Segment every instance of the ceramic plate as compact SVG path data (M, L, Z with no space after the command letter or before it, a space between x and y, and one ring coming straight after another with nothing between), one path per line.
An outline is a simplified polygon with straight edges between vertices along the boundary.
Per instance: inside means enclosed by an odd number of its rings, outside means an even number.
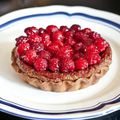
M82 7L77 7L55 6L50 6L48 7L44 7L32 8L24 9L12 12L1 17L0 18L0 110L7 113L21 117L31 119L35 119L48 120L53 119L57 120L84 119L99 117L112 112L120 109L120 60L120 16L110 13L90 8ZM27 26L45 27L50 24L54 24L58 26L63 25L71 26L73 24L80 24L82 28L88 27L101 34L110 44L112 48L112 63L109 70L105 76L96 84L84 89L71 92L55 93L57 92L48 92L44 91L34 88L20 80L13 70L11 66L11 51L14 46L15 42L15 38L24 33L24 28L29 27Z

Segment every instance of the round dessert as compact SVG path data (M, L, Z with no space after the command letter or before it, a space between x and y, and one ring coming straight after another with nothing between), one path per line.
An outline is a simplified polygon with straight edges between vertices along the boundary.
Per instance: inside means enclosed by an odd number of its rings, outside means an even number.
M92 85L96 83L108 70L112 60L112 54L111 49L109 44L101 35L96 32L93 31L89 28L87 28L81 29L80 25L76 24L75 24L70 27L65 26L61 26L58 29L58 27L54 25L50 25L45 28L47 29L41 28L43 27L37 28L33 26L32 27L28 27L23 31L27 34L25 36L21 36L17 38L16 39L16 44L12 52L12 65L15 70L21 78L23 80L33 86L39 88L43 90L60 92L78 90Z

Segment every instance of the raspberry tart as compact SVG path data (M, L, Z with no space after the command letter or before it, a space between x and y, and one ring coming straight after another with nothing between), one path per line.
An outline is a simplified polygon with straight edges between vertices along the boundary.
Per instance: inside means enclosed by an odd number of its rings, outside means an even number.
M21 79L33 86L39 88L43 90L59 92L78 90L92 85L96 83L108 70L112 60L112 53L111 48L109 44L101 35L96 32L91 30L90 28L86 28L82 29L79 24L74 24L70 27L64 26L63 25L58 28L58 27L54 25L50 25L45 28L45 29L41 27L39 28L33 27L35 26L25 28L24 32L27 35L23 36L23 35L16 38L16 44L12 51L12 65L16 72L17 72Z

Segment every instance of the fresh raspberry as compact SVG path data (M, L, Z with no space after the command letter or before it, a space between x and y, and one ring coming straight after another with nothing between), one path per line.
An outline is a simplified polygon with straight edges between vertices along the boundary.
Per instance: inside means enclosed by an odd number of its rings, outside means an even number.
M69 31L65 32L65 39L64 40L65 44L72 45L76 44L75 43L75 41L73 37L73 32L72 31Z
M99 52L103 52L106 48L107 46L108 48L108 44L104 39L100 38L96 40L95 43L96 46L99 51Z
M99 54L95 53L88 53L90 54L86 56L86 58L90 66L91 65L96 64L100 62L101 58Z
M66 40L64 41L66 45L70 45L73 46L76 42L75 41L72 37L68 37L64 39Z
M31 46L31 48L37 52L41 52L39 51L44 50L44 45L41 43L33 43Z
M16 39L16 46L17 46L22 43L26 43L28 40L29 39L25 36L21 36L17 38Z
M60 26L60 30L63 34L69 30L70 29L66 26Z
M70 27L70 31L76 32L80 30L81 30L81 29L80 25L76 24L75 24Z
M44 34L41 34L42 40L42 42L45 47L50 45L51 43L50 39L50 35L46 33L42 33Z
M50 26L47 26L46 30L49 35L57 31L58 31L58 30L57 26L53 25L48 25Z
M76 32L74 36L74 38L78 41L76 42L81 42L85 45L87 45L85 46L89 45L93 43L93 39L90 39L88 35L83 33L84 32L79 31L81 32Z
M29 50L27 51L26 51L25 55L22 56L22 59L27 63L31 65L32 65L37 56L36 51L34 50Z
M44 33L45 33L45 29L41 28L39 28L38 33L40 35Z
M42 58L46 59L50 59L51 55L50 52L46 51L47 50L43 50L39 52L39 56Z
M42 58L37 58L34 63L34 68L38 71L45 71L47 69L48 65L47 60Z
M73 37L73 32L72 31L69 31L65 32L65 38Z
M22 43L18 45L17 52L19 56L20 54L20 56L26 52L28 49L29 51L30 46L29 43Z
M49 69L53 72L59 71L59 59L55 58L53 58L49 60Z
M61 41L57 41L59 40L53 42L53 44L55 44L59 46L60 47L64 46L64 43Z
M87 39L86 35L82 32L80 31L76 32L74 35L74 39L76 39L76 41L80 42L84 40L85 39Z
M80 58L76 60L75 63L75 69L78 70L86 69L88 67L88 63L86 59L82 58Z
M92 44L94 41L93 39L87 38L88 39L84 39L83 44L84 42L84 45L88 46Z
M86 34L88 34L92 32L90 28L85 28L81 30L83 31L82 32Z
M49 51L54 54L58 51L59 51L59 45L55 43L53 43L48 46L48 51Z
M66 26L61 25L59 29L56 25L50 25L45 28L47 29L45 29L41 27L38 29L34 26L26 28L24 31L27 35L28 36L21 36L17 38L16 39L16 44L18 56L22 60L30 65L34 65L35 69L38 71L43 71L47 69L48 69L53 72L56 72L60 70L60 72L71 72L75 70L80 70L85 69L90 65L92 65L100 63L102 57L101 52L104 52L106 48L107 48L109 44L96 32L92 31L90 28L86 28L82 29L81 28L78 24L74 24L69 28Z
M42 39L39 35L35 34L31 35L29 35L28 38L30 43L32 44L38 42L39 44L42 40Z
M61 47L57 53L57 56L61 59L68 58L72 58L73 53L73 49L69 46L63 46L65 47Z
M38 34L38 29L36 27L32 26L33 27L27 27L24 31L27 35L31 35Z
M90 53L97 53L98 55L99 52L96 46L92 44L92 45L87 46L86 48L86 52L89 56Z
M75 60L81 58L79 57L84 57L84 54L81 52L76 52L75 54L74 52L73 59Z
M75 51L77 51L83 48L83 43L81 42L77 43L73 46L73 47Z
M90 38L95 40L101 38L100 34L99 34L96 32L90 32L89 35Z
M88 61L89 65L95 64L100 62L101 58L99 54L99 52L95 45L91 45L86 48L86 53L85 54L86 58Z
M71 59L64 59L61 61L60 68L61 72L73 72L75 69L75 65L73 60Z
M52 36L52 40L55 41L63 41L64 37L61 31L57 31L53 33Z

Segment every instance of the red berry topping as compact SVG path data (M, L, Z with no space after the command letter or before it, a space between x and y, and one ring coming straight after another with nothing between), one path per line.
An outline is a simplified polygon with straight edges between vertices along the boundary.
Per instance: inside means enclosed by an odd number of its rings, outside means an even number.
M53 44L55 44L59 46L60 47L64 46L64 43L61 41L57 41L59 40L53 42Z
M99 51L100 52L104 51L106 48L107 46L108 48L108 44L104 39L100 38L96 40L95 43L96 46Z
M88 67L88 63L86 59L82 58L80 58L75 61L75 66L76 70L80 70L85 69Z
M90 38L89 39L89 35L85 34L84 33L80 31L81 32L76 32L74 36L74 38L78 41L76 42L81 42L85 45L87 46L88 45L92 44L94 40Z
M34 67L36 71L41 71L48 70L52 72L71 72L85 69L92 65L98 64L101 62L101 58L103 58L103 54L106 49L109 45L99 34L93 31L89 28L87 28L81 29L80 25L76 24L73 24L69 29L68 27L63 25L58 29L58 27L54 25L50 25L45 28L47 29L45 29L41 27L37 29L36 27L32 26L33 27L28 27L24 30L26 34L26 36L21 36L17 38L16 39L16 45L18 57L22 60L29 65Z
M52 36L52 40L55 41L63 41L64 37L61 31L57 31L53 33Z
M36 58L37 56L36 51L34 50L30 50L26 51L25 55L22 56L22 59L27 63L32 65L32 64Z
M83 49L83 43L81 42L77 43L73 46L73 47L75 51L77 51L81 49Z
M75 69L75 65L73 60L71 59L65 59L61 61L60 71L61 70L63 72L73 72Z
M63 34L68 31L69 31L68 27L66 26L60 26L60 30Z
M100 62L101 58L99 54L95 53L90 53L90 54L86 56L86 58L90 66L91 65L96 64Z
M24 30L24 31L27 35L31 35L38 34L38 29L36 27L32 26L33 27L29 27Z
M72 37L68 37L66 38L65 39L65 44L67 45L71 45L72 46L76 43L74 39Z
M34 63L34 66L37 71L45 71L47 68L48 64L46 59L41 58L37 58Z
M47 50L43 50L39 52L39 56L42 58L46 59L50 59L51 55L50 52L46 51Z
M45 46L49 46L51 42L50 39L50 35L46 33L42 33L44 34L41 34L42 40L43 45Z
M70 29L71 31L76 32L80 30L81 30L81 29L80 25L76 24L75 24L71 26Z
M72 31L68 31L65 33L65 37L64 41L66 45L71 45L71 46L75 44L75 41L73 37L73 32Z
M69 31L65 32L65 38L73 37L73 32L72 31Z
M17 43L16 41L16 46L17 46L22 43L26 43L28 40L29 39L25 36L21 36L17 38L16 39Z
M58 30L57 26L53 25L48 25L50 26L47 26L46 30L48 34L50 34L54 32L58 31Z
M54 54L55 53L59 50L59 45L55 43L53 43L49 45L48 48L49 51Z
M79 31L74 34L74 39L76 39L76 41L80 42L84 40L85 38L86 40L86 34L82 33L84 32Z
M92 44L92 45L87 46L86 48L86 52L87 54L94 53L99 53L99 52L96 46Z
M65 47L61 47L57 53L57 56L61 59L68 58L72 58L73 53L73 49L69 46L63 46Z
M35 34L31 35L29 35L28 38L29 38L29 42L32 44L38 42L39 44L42 40L42 39L39 35Z
M88 34L92 32L90 28L84 28L82 31L83 33Z
M53 58L49 60L49 69L53 72L59 71L59 59L55 58Z
M40 35L44 33L45 33L45 29L41 28L39 28L38 33Z
M90 32L89 35L90 38L95 40L101 38L100 34L99 34L95 32Z
M85 53L86 58L88 61L89 65L95 64L100 62L101 58L99 54L99 52L96 47L95 45L91 45L87 47L86 50L86 55Z
M29 51L30 46L29 43L22 43L18 45L17 52L19 56L20 54L20 56L26 52L28 49Z
M44 49L44 45L41 43L33 43L31 46L31 48L37 52L39 52Z
M73 59L75 60L81 58L79 57L84 57L84 54L81 52L77 52L75 53L74 54Z

